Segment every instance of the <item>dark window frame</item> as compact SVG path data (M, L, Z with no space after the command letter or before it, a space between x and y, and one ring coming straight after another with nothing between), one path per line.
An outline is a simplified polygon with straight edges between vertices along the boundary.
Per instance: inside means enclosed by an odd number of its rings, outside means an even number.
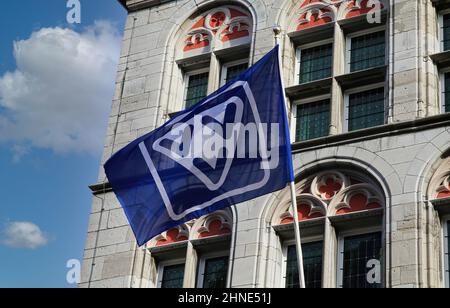
M386 87L384 83L382 84L378 84L365 88L355 89L346 93L345 96L345 110L344 114L345 118L345 132L350 132L374 127L384 125L386 124L387 113L386 108ZM374 112L359 116L353 116L353 112L356 114L357 107L361 107L370 103L376 103L378 102L381 104L377 107L383 110L381 111ZM356 99L356 96L360 95L359 96L370 93L374 93L382 90L383 95L383 99L369 101L369 103L363 104L359 103L355 103ZM382 118L382 122L380 119L377 123L364 125L363 127L357 126L353 121L360 119L360 121L367 119L367 117L372 115L376 115ZM354 100L352 103L352 98Z
M299 84L307 84L307 83L332 77L334 68L333 64L334 60L334 45L333 40L328 40L306 45L297 47L297 62L296 79ZM325 65L316 71L311 69L303 71L305 67L305 63L313 63L314 60L320 60L326 62L321 64ZM323 52L328 50L330 54L323 54L318 57L313 57L307 61L304 58L306 52L311 52L311 56L313 51L319 52ZM326 64L327 58L329 58L329 64ZM306 78L307 75L310 78Z
M204 98L208 95L209 80L210 74L209 68L192 71L185 73L184 97L183 102L183 109L187 109L193 106ZM194 78L199 76L206 77L206 83L204 82L197 85L191 85L193 76ZM203 95L199 95L190 97L189 91L194 88L198 88L203 89L204 93Z
M249 59L238 59L240 60L231 61L227 62L222 65L220 80L220 86L224 86L227 83L235 78L241 73L245 71L245 70L249 68ZM229 76L229 70L235 68L239 67L243 69L237 75Z
M205 255L201 257L198 264L197 283L197 287L202 288L213 288L215 287L211 287L205 286L205 281L207 274L208 276L207 270L208 262L219 260L224 260L226 263L226 269L223 273L225 278L223 282L225 286L223 288L226 288L228 284L228 273L230 265L230 259L229 255L224 252L225 253L217 253ZM222 286L221 287L218 288L222 288Z
M447 217L444 221L444 248L443 252L444 262L445 288L450 288L450 217Z
M300 142L314 139L328 136L330 132L331 118L331 97L317 97L316 99L312 99L305 101L300 101L296 103L295 118L295 141ZM304 132L304 137L300 133L302 123L301 116L312 116L313 119L324 117L328 113L326 127L316 127L318 131L323 129L323 132L318 132L313 128L309 127L307 132ZM308 107L311 110L308 114ZM328 105L325 111L325 105ZM317 122L312 122L309 124L313 124ZM317 109L313 112L313 108ZM321 110L316 110L321 108ZM301 115L301 111L303 114Z
M449 113L450 111L450 71L446 72L445 71L442 75L442 112L445 113Z
M306 288L321 288L323 285L322 276L323 278L323 266L324 244L324 240L319 240L315 241L307 242L302 244L305 272ZM285 245L284 274L285 288L299 288L298 275L298 268L296 254L296 248L295 243L290 243ZM321 248L321 252L320 256L307 257L305 251L308 251L304 248L308 248L318 249L319 245ZM313 264L308 264L308 258L311 262L311 259L316 259L320 258L321 262L319 270L317 267L317 263ZM289 281L291 274L293 279L292 283ZM308 281L308 278L314 278L310 281ZM310 275L315 275L315 277L310 277ZM291 269L294 272L290 272Z
M441 37L440 42L442 50L443 51L449 51L450 49L450 11L447 11L440 15L442 16L441 17L440 31Z
M352 73L386 65L387 55L386 47L388 43L386 34L387 32L385 27L374 29L368 32L366 31L358 33L353 34L348 36L346 66L347 64L347 72ZM363 57L368 54L368 53L363 50L368 50L372 47L376 47L381 45L383 48L383 55L379 55L372 57ZM376 43L378 42L369 43L366 45L356 47L355 44L360 42L360 40L366 40L371 37L377 39L383 38L383 43ZM360 54L355 54L354 51L362 51ZM359 60L358 56L360 55L364 55ZM371 64L369 63L373 60L375 63ZM378 60L374 60L375 59L380 59Z
M372 288L383 288L385 282L384 275L385 277L384 260L384 250L383 239L384 241L383 232L377 228L370 231L360 232L355 232L344 234L339 235L338 243L339 247L338 252L338 264L337 268L338 274L338 279L337 283L339 288L367 288L369 285L371 289ZM346 247L347 243L351 240L355 241L358 239L368 238L372 236L378 237L379 241L379 255L378 257L382 267L380 270L381 272L381 283L370 286L367 281L364 286L356 286L349 281L346 281L346 270L348 270L348 265L346 268L346 263L351 261L350 257L346 259ZM365 271L364 275L360 272L358 276L365 278L367 274L369 269L363 266ZM370 260L370 256L364 260L364 265ZM359 270L361 264L357 264L357 271ZM356 259L361 259L358 251L358 258ZM356 275L348 275L351 277ZM362 249L359 246L358 250ZM374 247L375 250L378 247Z
M158 275L158 288L167 288L167 281L172 281L179 280L181 279L175 279L165 280L167 273L166 271L169 269L176 269L183 268L183 275L181 280L181 287L183 286L184 280L185 263L181 263L181 261L176 261L178 262L172 262L165 264L161 264L160 267ZM179 285L175 287L178 288L180 284Z

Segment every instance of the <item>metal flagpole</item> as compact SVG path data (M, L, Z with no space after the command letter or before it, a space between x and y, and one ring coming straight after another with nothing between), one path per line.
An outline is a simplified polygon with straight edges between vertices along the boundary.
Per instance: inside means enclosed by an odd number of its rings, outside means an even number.
M306 287L304 271L303 257L303 253L302 249L300 228L299 224L297 200L295 186L295 181L290 182L291 198L292 209L293 213L294 225L295 238L296 242L297 266L298 264L299 282L300 288L304 289ZM275 36L276 45L280 45L280 41L279 36L281 34L281 30L280 26L275 25L273 29ZM283 94L284 102L288 102L287 101L285 93L284 81L281 75L282 90ZM280 75L282 71L282 65L281 48L279 51L279 57Z
M297 201L295 187L295 181L290 183L291 194L292 212L293 210L294 225L296 244L297 261L298 265L299 276L299 280L300 288L306 288L304 271L303 256L301 241L300 226L299 228L298 210Z

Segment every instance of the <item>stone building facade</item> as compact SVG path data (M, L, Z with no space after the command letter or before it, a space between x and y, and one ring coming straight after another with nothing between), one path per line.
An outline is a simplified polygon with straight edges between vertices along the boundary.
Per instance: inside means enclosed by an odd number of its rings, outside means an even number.
M281 46L283 73L291 120L294 162L307 283L309 287L449 287L450 151L450 43L450 0L393 0L381 2L364 0L121 0L129 13L124 35L114 97L102 162L131 141L163 124L174 114L211 93L268 52L279 42ZM98 183L91 187L94 195L83 265L81 287L119 287L148 288L177 286L192 287L297 287L296 278L293 221L288 190L265 196L191 222L162 234L143 247L137 247L123 211L110 188L101 166Z

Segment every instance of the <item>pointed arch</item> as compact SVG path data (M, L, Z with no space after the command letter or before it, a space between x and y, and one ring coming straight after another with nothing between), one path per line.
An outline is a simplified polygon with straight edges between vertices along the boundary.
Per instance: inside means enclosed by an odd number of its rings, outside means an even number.
M300 1L286 1L280 12L278 19L280 25L289 32L299 31L318 26L350 18L367 14L372 11L381 10L387 7L385 1L381 0L381 6L372 5L371 0L304 0Z
M445 160L440 160L440 164L431 179L429 185L427 195L428 193L428 199L431 200L450 198L450 158L443 159Z
M187 223L171 229L154 238L154 239L149 242L148 247L155 247L167 245L172 244L179 242L183 242L188 240L190 235L191 223Z
M301 177L304 179L296 184L297 199L299 216L300 221L336 216L365 211L384 209L386 206L386 197L380 184L372 177L362 170L342 166L324 171L319 171L308 173L309 174ZM282 200L273 211L269 219L272 225L276 225L292 223L293 219L291 204L289 194L285 192L278 198Z
M191 236L190 240L201 239L216 236L224 235L228 235L232 233L233 216L229 208L225 210L218 211L209 215L197 220L194 224L192 228Z

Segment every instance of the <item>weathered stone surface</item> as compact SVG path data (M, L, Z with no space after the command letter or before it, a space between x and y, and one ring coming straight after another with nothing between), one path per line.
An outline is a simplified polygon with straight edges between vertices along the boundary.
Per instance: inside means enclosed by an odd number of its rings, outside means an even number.
M386 134L361 136L355 139L305 148L293 156L296 175L302 176L312 169L319 171L342 167L363 171L378 181L384 192L387 201L382 229L386 241L385 280L387 287L442 287L442 235L438 213L430 215L426 200L428 192L424 190L436 169L441 156L450 146L450 127L448 123L440 126L425 126ZM126 25L114 99L102 160L102 165L111 155L137 137L149 132L168 119L168 114L181 109L183 98L183 76L179 65L176 41L179 29L188 30L185 21L198 10L214 2L207 0L154 1L144 0L127 0L128 7L140 9L129 14ZM389 123L403 123L440 113L439 99L441 92L439 84L439 71L431 61L424 61L425 57L437 52L436 31L437 14L430 1L392 0L391 5L393 22L385 24L389 34L388 59L386 114ZM91 214L84 256L81 287L125 287L156 286L157 264L154 258L138 253L132 234L119 203L113 193L99 194L93 198ZM234 257L230 284L234 287L284 287L283 272L284 265L283 244L273 229L271 218L275 206L286 192L281 192L237 205L235 209L237 229L231 250ZM294 28L299 16L294 16L303 1L253 0L232 2L249 10L256 20L249 61L257 61L276 44L272 25L281 24L282 34L284 80L289 87L296 84L296 53L286 34ZM333 136L345 133L345 90L334 80L331 92L332 112L330 132ZM336 253L339 231L328 225L326 238L331 241L325 248L326 287L338 286ZM334 33L334 76L346 73L346 35L339 26L335 26ZM189 272L189 285L195 284L195 260L188 256L193 272ZM100 167L99 182L105 181L104 169Z

